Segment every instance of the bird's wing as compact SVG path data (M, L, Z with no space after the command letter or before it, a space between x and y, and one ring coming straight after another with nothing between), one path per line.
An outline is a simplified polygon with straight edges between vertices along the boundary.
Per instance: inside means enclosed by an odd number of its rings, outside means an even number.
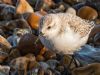
M81 36L82 37L83 37L90 33L91 29L94 27L94 23L92 22L86 21L83 19L82 19L79 17L75 15L69 14L65 13L67 14L58 14L59 17L62 23L62 27L66 28L66 26L70 27L71 29L72 27L72 29L75 33L79 33ZM63 26L64 24L65 26Z
M83 37L89 34L91 30L93 27L94 26L89 23L84 21L80 21L76 20L77 21L72 21L68 22L71 28L73 29L75 33L79 33L81 36L82 37Z

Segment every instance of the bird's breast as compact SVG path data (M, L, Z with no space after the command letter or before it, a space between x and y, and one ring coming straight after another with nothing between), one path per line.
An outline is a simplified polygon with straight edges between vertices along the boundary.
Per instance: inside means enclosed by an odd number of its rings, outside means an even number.
M58 52L62 52L66 54L74 54L72 53L76 51L79 50L80 47L86 43L87 37L88 36L81 38L79 34L74 34L76 33L72 34L74 33L67 33L63 35L62 35L52 39L53 40L51 40L54 46L55 50L58 50Z
M66 54L72 54L76 51L79 50L80 47L84 45L87 41L88 37L88 35L82 38L81 39L81 35L73 32L67 32L61 35L59 35L55 37L48 39L50 38L46 39L43 37L40 38L40 39L45 46L46 47L50 49L51 50L55 50L56 52L60 52Z

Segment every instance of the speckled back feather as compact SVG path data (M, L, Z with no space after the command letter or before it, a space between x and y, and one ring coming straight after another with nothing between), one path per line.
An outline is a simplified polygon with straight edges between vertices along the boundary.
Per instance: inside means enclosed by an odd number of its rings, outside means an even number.
M82 19L81 18L71 14L67 13L66 15L62 13L63 14L57 14L62 21L61 20L62 26L63 27L68 26L73 29L75 33L79 33L81 36L82 37L83 37L90 33L91 29L94 27L94 23L92 22L87 21ZM63 26L64 24L65 26ZM52 16L52 15L51 14L51 16ZM65 24L66 24L67 25L65 25Z

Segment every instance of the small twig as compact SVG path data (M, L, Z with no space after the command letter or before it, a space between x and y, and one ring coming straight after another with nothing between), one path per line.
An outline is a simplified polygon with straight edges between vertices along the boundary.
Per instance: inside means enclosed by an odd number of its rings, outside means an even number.
M39 40L39 38L37 38L34 43L34 45L35 43L36 45Z

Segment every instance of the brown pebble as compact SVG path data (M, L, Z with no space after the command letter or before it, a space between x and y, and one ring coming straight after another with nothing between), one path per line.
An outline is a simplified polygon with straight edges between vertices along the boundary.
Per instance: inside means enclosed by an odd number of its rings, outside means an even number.
M45 71L45 75L53 75L52 71L48 69Z
M82 67L77 68L72 71L72 75L93 75L91 74L96 75L100 75L100 63L91 63L93 64L89 64Z
M16 58L11 61L10 63L11 69L12 74L13 72L13 68L15 72L16 70L18 73L22 75L21 73L23 73L20 71L23 71L24 75L27 75L27 71L30 70L34 69L32 68L37 68L39 65L37 61L36 63L35 56L32 54L28 54L28 55L21 57Z
M40 52L39 54L42 55L46 52L47 49L44 47L43 47Z
M24 75L27 75L28 63L28 61L29 63L28 58L24 57L18 57L20 58L13 59L10 63L11 69L11 73L13 73L13 68L15 72L16 71L17 71L19 75L21 75L22 72L20 71L23 71Z
M100 25L100 19L96 19L95 21L97 25Z
M38 62L43 61L44 61L44 57L42 55L38 55L37 54L36 59Z
M64 72L64 66L57 66L57 68L56 69L60 72Z
M40 68L38 72L38 75L44 75L45 74L45 70L42 68Z
M11 5L0 3L0 21L5 21L3 20L8 21L13 20L13 19L15 12L15 7Z
M93 20L97 18L98 17L98 13L97 12L94 8L88 6L84 6L82 7L78 10L77 15L82 18L88 20Z
M10 49L6 46L2 44L0 44L0 63L3 63L8 56L9 54Z
M14 48L10 50L12 51L9 53L8 59L7 57L6 62L9 62L14 59L18 57L20 57L20 51L19 53L18 49Z
M30 33L23 35L20 40L18 46L18 50L20 51L21 55L25 55L29 53L33 53L34 55L38 55L40 51L43 47L42 42L41 44L40 40L36 40L39 38L38 37L32 34L28 34Z
M6 27L5 25L6 29L10 30L14 30L16 28L28 29L31 30L29 25L25 19L18 19L11 21L7 22Z
M52 51L49 50L44 53L44 58L47 60L51 59L56 58L56 53Z

